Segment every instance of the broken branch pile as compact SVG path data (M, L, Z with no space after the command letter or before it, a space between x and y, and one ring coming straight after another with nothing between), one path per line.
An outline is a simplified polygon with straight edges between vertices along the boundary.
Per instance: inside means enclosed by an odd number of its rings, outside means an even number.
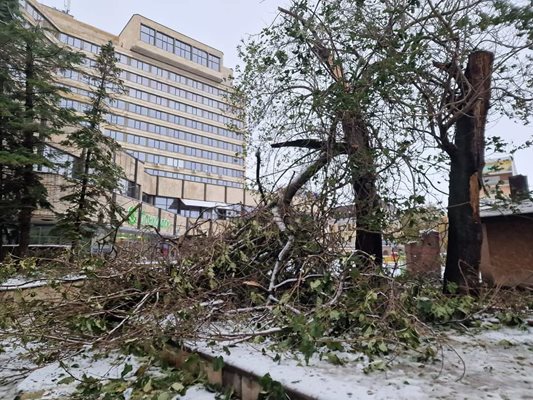
M344 349L363 353L371 357L384 355L407 349L418 351L424 357L434 356L440 328L445 325L464 326L468 324L479 324L475 316L482 312L495 309L496 301L503 316L501 321L509 323L523 322L520 312L527 312L527 296L504 297L489 291L477 299L467 296L443 296L438 282L420 281L406 277L391 277L379 269L369 271L358 268L357 254L345 253L338 232L329 231L315 219L293 210L290 223L284 232L272 217L271 211L264 209L228 223L227 229L215 236L182 238L174 242L173 252L178 258L171 260L161 257L157 263L140 263L140 254L123 252L114 260L91 259L83 261L88 278L75 292L65 293L60 301L23 300L11 308L11 314L0 316L5 326L14 330L27 339L44 338L56 344L55 351L76 350L82 345L113 346L139 344L147 342L174 343L194 339L243 341L266 336L283 348L300 350L307 360L316 352Z

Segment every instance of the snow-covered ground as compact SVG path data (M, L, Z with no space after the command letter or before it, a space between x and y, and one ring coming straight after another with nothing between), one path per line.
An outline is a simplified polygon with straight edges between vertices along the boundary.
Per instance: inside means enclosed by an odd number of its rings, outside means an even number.
M0 291L6 291L27 289L41 287L49 285L53 282L58 283L64 283L73 282L85 279L87 277L84 275L67 275L63 277L55 279L31 279L24 277L16 277L10 278L0 283Z
M282 383L285 387L321 400L366 399L382 400L389 399L513 399L533 399L533 329L524 330L504 328L497 330L485 330L470 334L450 334L442 344L442 350L435 362L418 362L414 356L400 356L391 360L386 371L374 371L366 374L363 369L368 364L357 355L346 353L336 353L345 365L333 365L324 358L313 357L307 367L303 360L294 355L284 355L279 362L274 360L275 354L259 345L241 343L229 348L231 354L227 355L220 345L213 347L203 342L190 343L200 351L215 356L223 355L225 363L251 372L259 377L269 373L273 379ZM133 367L126 377L132 376L143 361L139 359L115 353L105 357L94 357L94 353L88 350L63 361L63 366L56 362L38 368L24 357L26 351L13 340L6 340L0 343L4 351L0 353L0 399L12 400L19 393L37 393L40 400L65 398L74 392L79 382L58 383L66 377L81 378L84 374L103 380L120 378L126 362ZM214 394L207 391L201 386L195 386L188 389L186 395L173 399L200 400L214 400Z
M0 399L10 400L14 399L18 391L17 388L18 383L25 379L36 366L26 358L27 352L15 339L0 341Z
M296 391L321 400L366 399L382 400L395 399L505 399L533 399L533 330L502 329L497 331L482 331L474 336L460 335L450 336L443 345L439 360L435 362L419 362L413 357L402 356L392 360L386 371L375 371L365 375L363 370L364 364L353 355L339 355L347 361L344 366L334 365L325 360L312 359L309 366L305 366L303 361L284 356L279 363L273 360L274 354L268 351L264 355L261 347L245 344L240 344L229 349L232 354L226 355L219 346L214 348L202 343L195 343L196 349L214 355L223 355L225 362L251 372L259 376L269 373L273 379Z
M3 350L0 354L0 400L13 400L19 394L29 395L31 399L51 400L66 399L75 392L83 376L96 378L103 382L114 379L133 379L134 374L142 364L143 360L133 356L127 356L114 352L105 356L87 350L65 359L61 363L55 362L39 367L27 359L28 352L14 339L0 342ZM188 388L183 396L176 395L171 400L215 400L215 394L206 390L202 385L196 385ZM132 367L128 373L122 376L126 363ZM128 400L131 395L131 389L124 391L124 398Z

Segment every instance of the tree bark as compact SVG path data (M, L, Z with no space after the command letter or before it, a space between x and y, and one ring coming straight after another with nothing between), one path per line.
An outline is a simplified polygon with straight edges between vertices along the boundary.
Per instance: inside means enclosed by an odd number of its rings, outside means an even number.
M31 220L33 212L36 207L36 197L35 190L39 190L35 187L35 175L32 164L26 164L19 168L17 173L22 179L22 185L20 197L20 210L18 216L18 221L19 235L18 240L17 255L21 258L26 257L30 242ZM34 103L35 98L33 83L35 72L33 54L31 49L28 45L26 51L27 51L25 67L25 118L27 126L24 128L22 146L29 154L33 153L35 149L35 130L31 128L35 122Z
M449 283L457 284L460 293L469 294L476 294L479 283L479 269L481 258L482 230L479 209L479 195L481 187L482 172L484 165L484 133L489 106L492 69L494 55L486 51L477 51L470 54L465 74L470 86L470 90L464 89L463 96L466 104L472 99L476 99L471 108L463 111L464 115L459 118L456 124L455 149L450 152L451 163L449 187L448 214L449 225L447 255L444 277L444 291L449 293Z
M364 268L380 267L383 261L382 248L382 235L381 208L376 187L376 174L375 162L370 145L370 139L368 129L361 116L349 113L342 117L342 124L348 157L348 167L350 171L352 188L354 192L354 199L356 226L355 249L361 260L360 265Z

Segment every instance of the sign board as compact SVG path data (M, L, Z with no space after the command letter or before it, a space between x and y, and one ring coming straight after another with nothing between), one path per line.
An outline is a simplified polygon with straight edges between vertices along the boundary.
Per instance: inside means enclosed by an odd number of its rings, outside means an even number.
M140 220L142 226L149 225L157 227L158 225L159 219L157 215L149 214L141 210L141 222ZM137 226L138 220L138 212L133 212L130 216L128 220L128 224L132 226ZM165 229L171 227L172 225L171 221L161 217L160 224L160 228ZM130 214L135 207L131 207L127 210Z

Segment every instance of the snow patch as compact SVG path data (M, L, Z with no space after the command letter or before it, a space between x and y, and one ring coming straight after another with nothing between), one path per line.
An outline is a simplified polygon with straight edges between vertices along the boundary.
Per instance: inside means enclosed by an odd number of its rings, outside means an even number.
M76 391L76 388L84 376L96 378L102 380L119 379L126 363L133 367L129 375L138 369L141 364L138 359L132 356L125 356L118 353L112 353L107 357L103 357L89 350L82 353L66 359L62 361L64 367L58 362L51 363L30 373L17 387L18 392L29 393L44 391L40 399L54 399L70 395ZM67 384L60 384L61 379L74 377L75 380Z
M61 283L72 282L82 280L87 277L84 275L68 275L61 278L55 279L31 279L19 277L10 278L0 284L0 291L9 291L23 289L27 289L41 287L49 285L53 283Z
M196 342L191 346L204 354L222 355L225 363L250 372L260 377L268 373L287 388L321 400L366 399L382 400L395 399L425 400L429 398L450 399L462 398L475 399L503 398L522 399L530 398L533 388L533 330L503 329L499 331L484 331L471 336L452 336L442 344L440 359L435 362L419 363L414 356L403 355L391 360L387 371L364 374L363 369L364 365L356 354L348 357L343 353L338 355L347 363L342 366L334 365L317 357L312 358L307 367L302 360L286 357L274 362L275 354L267 349L244 343L229 348L231 355L223 353L222 344L212 347L205 342Z
M210 392L206 390L203 386L199 385L195 385L188 388L185 395L182 396L178 395L171 400L216 400L216 393Z

